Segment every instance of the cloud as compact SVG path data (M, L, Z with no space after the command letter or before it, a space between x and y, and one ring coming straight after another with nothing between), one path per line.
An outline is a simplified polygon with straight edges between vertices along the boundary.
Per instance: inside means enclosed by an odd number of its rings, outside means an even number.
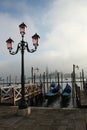
M59 66L60 68L60 65L62 70L63 68L63 71L69 70L70 72L72 64L74 63L78 64L82 66L82 65L86 67L87 63L85 60L87 56L87 14L87 1L83 0L78 1L74 0L73 1L67 0L66 1L62 0L55 0L48 11L44 16L45 21L44 24L46 24L49 26L50 30L47 34L46 38L47 36L45 43L44 41L43 49L45 49L45 53L48 52L48 55L50 63L52 63L52 60L55 65L55 67ZM54 55L50 55L52 54L53 51Z
M2 31L1 35L0 33L1 42L0 49L1 47L1 52L0 59L1 65L0 67L2 71L4 67L5 72L9 71L8 67L9 67L13 66L14 70L12 70L11 68L12 73L16 71L14 62L15 64L16 62L17 72L19 72L20 62L20 54L13 56L9 55L5 42L9 36L13 36L12 37L15 42L13 47L15 51L18 42L19 42L21 38L19 32L18 26L21 22L25 22L26 23L28 27L26 31L25 40L29 42L29 47L31 48L33 47L31 43L31 36L36 32L38 32L41 38L40 39L40 46L39 44L38 49L34 54L30 54L26 52L25 53L25 73L30 74L30 70L31 66L37 67L38 66L41 72L42 71L43 72L48 65L49 70L57 70L65 72L71 72L72 70L72 65L75 64L80 66L80 68L84 68L86 70L87 61L86 63L87 54L87 1L85 0L72 0L74 1L66 0L54 0L48 3L46 7L47 8L41 6L41 8L39 8L40 6L38 2L38 8L35 9L35 4L34 6L26 2L22 1L22 3L18 2L17 6L12 11L5 12L1 11L0 16L0 28ZM11 3L10 2L9 7L10 8L11 7ZM6 5L6 3L4 3L4 8Z

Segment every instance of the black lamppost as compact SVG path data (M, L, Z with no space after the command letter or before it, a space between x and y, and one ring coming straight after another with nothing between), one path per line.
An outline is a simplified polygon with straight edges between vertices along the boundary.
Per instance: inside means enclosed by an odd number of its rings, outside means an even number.
M20 49L21 53L21 96L22 94L21 100L19 105L19 109L24 109L28 107L28 106L25 99L25 83L24 78L25 80L24 75L24 50L26 50L30 53L32 53L36 51L37 49L38 43L38 39L41 37L39 35L35 33L32 37L32 41L35 48L33 49L29 49L28 44L26 41L24 41L25 30L27 26L23 23L19 25L20 32L22 39L20 43L18 43L17 48L17 50L15 52L11 50L14 48L12 48L12 44L14 41L10 38L6 41L7 45L7 47L9 51L10 54L13 55L17 54Z

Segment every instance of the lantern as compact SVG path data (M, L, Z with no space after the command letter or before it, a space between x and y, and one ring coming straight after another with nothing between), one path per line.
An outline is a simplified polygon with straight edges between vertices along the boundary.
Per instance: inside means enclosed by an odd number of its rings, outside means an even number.
M7 43L7 47L8 49L12 49L12 44L14 41L10 38L5 42Z
M32 41L34 46L38 46L38 40L40 37L36 32L32 37Z
M25 30L27 26L23 23L19 25L20 33L24 35L25 34Z

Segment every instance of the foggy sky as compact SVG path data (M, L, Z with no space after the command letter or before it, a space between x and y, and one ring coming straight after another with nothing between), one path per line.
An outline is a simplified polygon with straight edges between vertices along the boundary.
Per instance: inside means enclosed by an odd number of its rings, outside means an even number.
M40 42L38 48L36 52L32 54L29 54L25 49L25 73L26 75L30 75L32 65L34 68L38 67L40 71L40 72L44 72L46 69L46 67L48 67L50 72L51 71L58 70L58 71L67 72L72 72L72 68L73 64L77 65L81 68L79 70L80 72L83 68L86 74L87 70L86 72L87 64L87 30L87 1L85 0L47 0L49 1L43 0L39 0L35 3L36 0L28 0L22 1L18 0L14 2L13 0L2 0L4 1L0 1L0 31L1 29L0 38L0 49L1 47L0 56L0 76L5 76L10 74L15 75L20 75L21 71L21 56L20 52L16 55L14 56L10 55L7 49L5 41L10 37L15 41L13 46L14 50L16 50L17 44L21 41L21 37L19 31L19 27L18 27L23 21L27 26L26 34L25 37L25 41L29 42L29 46L32 50L33 47L31 37L33 34L37 32L40 36Z

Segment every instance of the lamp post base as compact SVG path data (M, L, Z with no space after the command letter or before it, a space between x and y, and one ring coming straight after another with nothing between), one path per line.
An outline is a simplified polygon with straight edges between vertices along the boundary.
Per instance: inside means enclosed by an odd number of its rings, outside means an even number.
M20 116L27 116L31 114L31 108L29 107L25 109L18 109L17 111L17 115Z
M24 100L26 99L21 99L19 106L19 109L24 109L28 108L28 105L26 101Z

